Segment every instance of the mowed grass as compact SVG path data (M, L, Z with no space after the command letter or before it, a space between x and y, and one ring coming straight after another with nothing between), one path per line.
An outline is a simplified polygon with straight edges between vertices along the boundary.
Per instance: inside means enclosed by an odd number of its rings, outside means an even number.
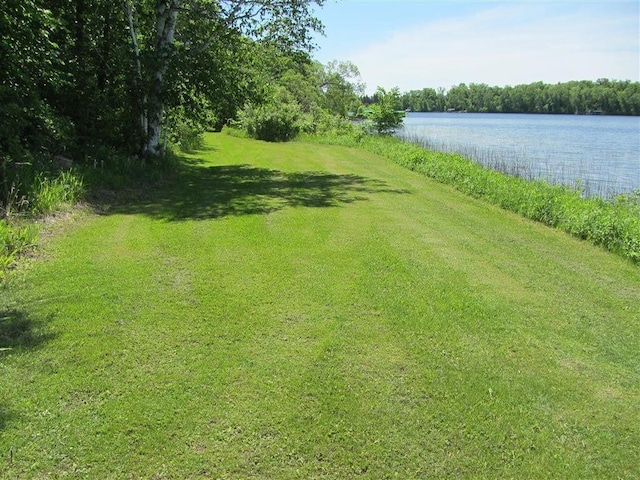
M218 135L208 135L205 150L189 158L176 178L128 203L116 205L62 227L41 249L39 257L11 276L0 300L0 475L4 478L124 478L128 479L283 478L635 478L640 477L640 269L620 257L457 192L370 153L346 148L302 143L270 144Z

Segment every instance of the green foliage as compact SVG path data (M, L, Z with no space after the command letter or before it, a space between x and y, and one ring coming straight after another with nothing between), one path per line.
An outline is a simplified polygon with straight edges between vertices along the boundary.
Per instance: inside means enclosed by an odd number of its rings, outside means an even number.
M256 94L238 116L237 126L251 130L251 135L257 138L257 119L263 125L269 124L267 131L283 130L285 134L277 135L281 138L290 138L297 132L311 134L331 130L340 127L349 128L351 123L345 120L362 106L358 96L361 89L357 67L349 62L331 62L325 66L306 57L294 57L268 45L255 45L257 55L255 60L257 73Z
M175 172L175 158L161 146L153 153L164 153L165 158L146 158L132 154L144 152L154 123L166 129L158 139L189 153L201 147L203 131L221 127L249 100L260 106L255 121L255 133L266 138L287 139L295 135L303 123L295 105L287 99L283 107L263 100L262 79L279 77L278 65L311 64L302 52L310 46L311 31L322 30L312 6L323 2L285 0L272 2L194 0L169 2L92 0L3 0L0 18L0 211L10 225L16 218L43 215L74 202L84 189L81 174L92 187L119 188L150 184ZM77 171L53 175L52 159L59 154L71 158ZM157 26L178 12L179 29L164 39L168 28L158 31ZM277 56L261 55L261 51L277 52L282 62L267 63Z
M167 121L165 125L172 136L176 136L176 129L184 129L184 124L191 125L196 130L218 130L230 119L235 118L238 109L251 100L259 89L257 84L261 66L259 64L259 47L256 43L244 38L237 32L226 30L222 24L212 25L198 13L198 9L185 9L179 19L181 27L179 36L175 42L167 74L166 91L163 96L165 103ZM176 122L183 124L178 128Z
M251 89L260 83L254 67L262 62L257 57L263 46L281 52L290 57L304 59L311 46L311 31L322 31L321 23L315 18L314 4L322 5L322 0L290 0L257 2L249 1L222 1L196 0L186 3L176 0L160 3L161 8L150 9L129 2L129 19L133 10L148 17L146 22L137 22L133 43L141 46L141 53L136 56L138 79L143 95L138 95L144 127L148 130L142 151L156 155L159 151L161 123L165 109L187 104L183 101L203 96L213 110L219 128L235 115L237 108L247 103L267 105L259 92L253 96ZM264 122L274 124L279 122L266 112ZM184 111L190 116L199 110L190 106ZM166 27L158 31L154 30L158 23ZM281 129L276 125L272 125L277 130Z
M474 197L484 199L494 204L546 225L561 229L579 238L591 241L636 263L640 263L640 202L638 193L617 197L611 200L599 198L582 198L578 191L565 187L549 184L543 181L530 181L503 174L475 163L460 155L430 151L424 148L389 137L365 137L357 141L344 136L336 143L357 146L384 156L405 167L452 186L461 191ZM333 141L330 136L326 141Z
M366 125L362 122L355 122L349 119L337 115L333 115L326 111L322 111L314 120L314 128L305 132L314 135L319 136L319 138L328 136L333 137L346 136L356 140L362 138L366 132Z
M395 88L387 92L384 88L378 87L375 97L375 103L370 106L367 116L373 123L375 129L378 133L383 135L392 133L403 124L404 112L398 110L400 103L400 95L399 90Z
M77 202L84 193L84 183L81 175L77 170L63 171L56 173L45 169L41 166L30 164L23 164L16 168L8 178L11 183L6 189L7 193L0 203L0 212L4 218L10 219L17 216L36 216L49 213L64 208Z
M148 188L174 175L179 167L179 159L170 149L165 157L159 158L146 157L124 154L113 148L101 147L95 149L92 155L87 155L84 159L80 169L88 192L99 205L103 201L102 196L106 194L107 202L120 195L126 197L143 188Z
M176 107L169 110L165 124L165 135L169 135L168 136L172 146L176 146L183 152L190 153L202 148L203 142L203 135L207 128L212 128L216 121L210 110L206 108L206 100L200 117L193 114L187 114L185 107L181 106ZM208 111L209 115L206 115Z
M191 153L203 147L203 138L204 130L194 125L187 121L182 121L177 123L176 127L172 134L172 139L179 147L182 152Z
M38 230L36 224L27 224L23 225L15 222L11 222L6 219L0 219L0 279L4 275L5 271L16 261L17 257L35 245L38 238Z
M318 71L318 83L322 92L320 103L323 109L334 115L346 118L356 112L362 103L360 99L364 91L364 84L362 83L359 70L357 66L351 62L344 62L332 61Z
M595 82L589 81L576 81L554 84L545 84L541 82L523 85L500 87L472 83L468 85L463 83L451 87L448 91L428 89L410 91L402 94L402 105L404 109L420 112L437 112L449 109L460 111L487 113L538 113L561 114L585 114L594 112L613 115L640 115L640 82L622 81L600 79Z
M36 177L32 189L33 197L31 210L33 214L41 215L61 210L76 203L82 196L84 192L84 183L82 177L74 171L67 171L53 177L47 176L43 173L39 173Z
M302 58L310 45L312 31L322 30L312 6L323 2L310 0L269 2L196 0L188 2L174 0L165 2L92 0L54 0L44 3L37 0L4 0L0 19L0 131L0 165L35 160L40 162L62 152L79 161L92 149L109 148L124 154L151 152L164 153L163 145L156 144L166 139L186 150L197 148L203 129L221 128L248 101L260 102L261 69L266 67L259 53L263 47L280 50L283 57ZM177 29L162 21L177 18ZM170 131L159 134L162 127ZM167 28L157 31L162 24Z
M264 103L257 105L248 104L239 114L239 124L247 131L249 135L257 139L273 142L288 141L292 139L299 133L300 129L301 112L298 104L294 101L289 93L282 88L278 88L269 100Z
M296 105L289 103L282 104L274 103L269 103L255 107L247 107L241 116L241 120L247 129L248 133L258 139L272 142L287 141L295 137L299 131L298 121L299 117L299 112Z
M139 114L132 57L130 36L126 26L122 2L114 2L107 0L79 0L61 1L48 1L48 7L55 22L51 37L56 46L55 52L60 61L55 70L59 78L46 91L46 100L51 108L69 121L76 137L71 139L73 145L81 148L93 145L104 145L128 152L135 151L140 141ZM67 152L71 145L66 145Z
M8 190L7 195L0 204L0 275L24 252L36 244L38 236L38 228L36 223L37 217L67 208L79 200L84 192L84 183L82 178L76 171L67 171L54 175L50 175L28 168L18 177L13 178L14 182Z
M446 92L444 88L440 88L436 90L432 88L425 88L421 90L414 90L401 94L402 109L418 112L441 112L446 110ZM373 98L367 99L367 103L373 103Z
M73 126L48 103L46 97L47 93L62 81L58 46L52 39L57 23L49 10L42 8L39 2L31 0L8 0L3 3L0 17L0 102L0 209L7 211L16 198L21 199L27 194L28 182L23 182L23 176L33 176L33 170L45 164L52 151L67 143L73 136Z

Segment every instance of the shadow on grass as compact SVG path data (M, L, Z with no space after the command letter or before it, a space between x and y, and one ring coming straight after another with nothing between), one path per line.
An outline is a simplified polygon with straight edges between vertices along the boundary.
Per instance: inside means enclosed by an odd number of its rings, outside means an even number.
M390 188L384 182L355 175L339 175L322 172L297 172L291 173L245 165L214 166L204 167L185 163L171 181L145 193L143 197L132 201L116 203L109 208L110 213L142 214L171 221L207 219L231 216L271 213L286 207L334 207L367 199L369 194L386 192L400 194L409 192Z
M0 432L2 432L5 428L7 424L11 422L15 418L15 414L6 407L2 405L0 405Z
M2 309L0 312L0 358L4 355L10 354L25 349L31 349L36 348L52 337L51 333L43 333L42 322L33 320L25 313L19 310L11 309Z
M53 336L48 333L44 333L42 322L31 319L27 314L19 310L13 309L0 309L0 363L4 357L29 349L37 348ZM5 405L0 404L0 433L4 430L6 426L15 416Z

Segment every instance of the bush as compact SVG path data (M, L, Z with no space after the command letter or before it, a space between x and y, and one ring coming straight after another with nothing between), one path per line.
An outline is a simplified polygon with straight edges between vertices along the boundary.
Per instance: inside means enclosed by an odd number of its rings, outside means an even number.
M172 109L167 114L166 126L168 133L169 139L172 145L176 146L182 151L186 153L190 153L202 148L204 144L204 139L203 135L207 128L211 128L215 122L215 118L211 115L207 115L191 116L186 114L184 107L180 106Z
M369 119L373 122L375 128L378 133L383 135L392 133L403 124L404 112L397 109L401 103L399 90L396 87L388 92L379 86L375 95L376 102L370 106L368 114Z
M252 137L261 140L273 142L288 141L296 137L300 131L303 119L303 115L299 106L287 91L279 89L264 103L258 105L248 104L239 112L239 125Z
M288 141L294 138L300 132L300 127L298 123L299 116L299 110L296 105L288 104L280 104L271 103L255 107L251 106L245 107L241 116L241 123L249 135L257 139L271 142Z
M304 131L304 138L310 141L318 143L324 143L336 145L352 146L359 145L367 133L366 125L362 122L357 122L338 115L334 115L322 110L322 112L314 117L313 128Z
M172 135L172 141L179 146L180 150L186 153L190 153L202 148L204 144L204 130L193 125L190 125L185 122L181 122L175 129Z

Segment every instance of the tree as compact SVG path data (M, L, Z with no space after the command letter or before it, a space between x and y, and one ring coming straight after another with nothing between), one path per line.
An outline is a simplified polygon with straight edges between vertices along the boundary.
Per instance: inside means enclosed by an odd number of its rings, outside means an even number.
M341 62L334 60L319 70L318 86L322 93L322 106L331 113L346 117L352 112L357 111L361 103L359 97L364 93L364 85L361 80L359 69L356 65L349 61Z
M469 88L466 84L462 83L457 86L452 87L448 92L447 97L447 108L459 111L467 111L470 107L470 92Z
M324 0L161 0L135 2L127 0L126 11L131 37L134 62L138 78L138 104L140 111L140 127L144 135L142 153L156 155L160 152L161 133L168 89L167 80L170 76L169 68L177 50L177 42L189 48L182 49L182 54L197 54L209 49L216 39L227 34L243 34L257 40L277 45L283 49L292 51L309 48L311 44L310 31L321 31L321 24L312 14L312 4L322 5ZM181 16L189 17L189 26L199 25L200 31L209 31L210 35L202 44L194 45L194 39L183 35L179 26ZM214 66L219 58L212 59Z
M9 192L16 196L22 196L18 170L22 167L29 167L49 150L51 142L57 140L64 129L58 116L49 108L43 97L43 91L59 80L57 46L51 39L55 23L49 11L44 9L34 0L5 0L0 11L0 214L6 213Z
M250 135L264 140L285 141L294 137L298 132L317 133L349 129L353 126L347 120L352 116L357 116L362 111L362 104L359 97L364 87L359 81L359 72L356 66L350 62L333 61L323 65L302 54L292 54L254 42L254 47L258 49L256 73L252 76L258 80L256 86L259 93L248 100L238 114L238 126L245 129Z
M55 24L50 12L40 7L35 0L9 0L4 2L0 14L0 159L3 169L9 160L18 158L29 153L30 145L37 145L45 141L47 125L51 118L42 97L42 91L51 83L56 82L57 46L50 39Z
M384 88L378 86L375 96L376 102L370 106L369 119L373 121L376 131L380 134L387 134L391 133L402 125L405 112L398 109L401 103L399 89L396 87L387 92Z
M137 127L135 109L130 106L135 103L135 77L131 69L130 45L122 3L111 0L47 0L46 4L55 20L55 27L50 38L57 46L56 51L60 60L57 66L58 81L51 83L43 93L49 105L72 124L76 143L86 150L99 145L117 146L121 151L132 151L142 140Z
M600 112L610 115L640 115L640 82L610 80L605 78L595 81L576 81L554 84L535 83L501 87L491 87L485 84L461 84L454 86L446 93L443 88L439 88L434 98L432 89L426 89L404 93L402 97L402 107L421 112L442 111L444 107L458 111L504 113L536 113L567 114ZM373 99L365 97L366 103L372 103Z

